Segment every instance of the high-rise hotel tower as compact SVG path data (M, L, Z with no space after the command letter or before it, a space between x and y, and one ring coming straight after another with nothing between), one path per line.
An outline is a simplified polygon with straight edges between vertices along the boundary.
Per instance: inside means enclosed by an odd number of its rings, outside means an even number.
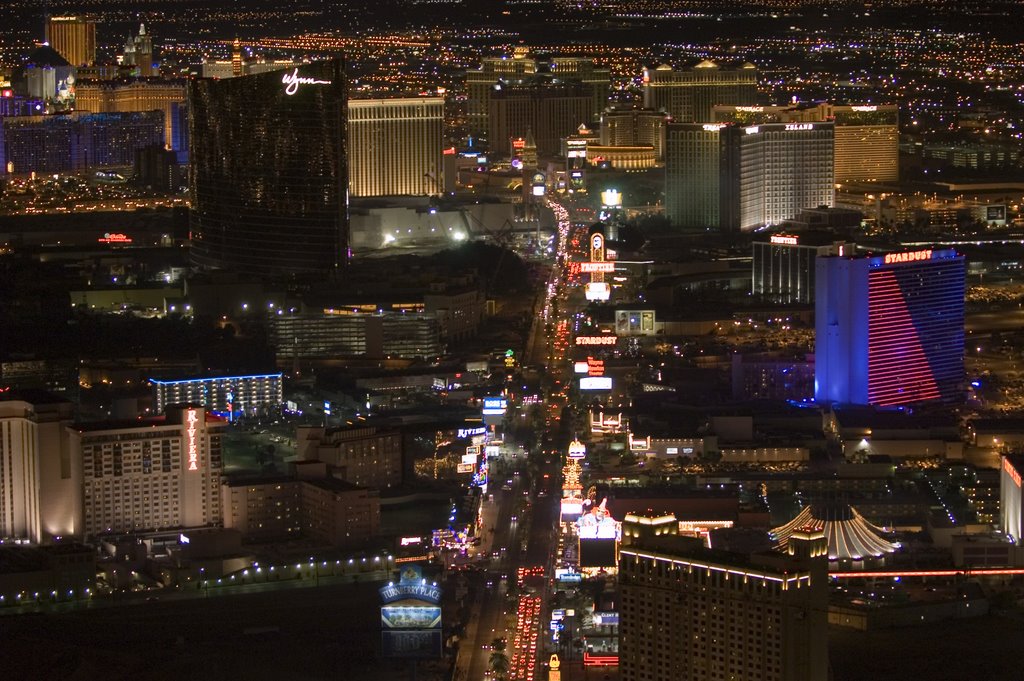
M227 269L249 274L297 277L324 276L346 262L348 246L346 116L346 83L341 59L292 66L283 70L221 80L197 79L189 83L192 262L199 267Z

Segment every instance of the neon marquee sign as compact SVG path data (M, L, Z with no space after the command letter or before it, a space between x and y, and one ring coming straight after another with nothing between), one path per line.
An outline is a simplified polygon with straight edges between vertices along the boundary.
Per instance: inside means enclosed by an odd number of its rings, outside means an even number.
M900 253L887 253L884 257L884 264L894 264L928 260L932 259L933 251L930 249Z
M794 236L778 235L772 235L770 238L770 242L773 244L790 245L798 245L798 237Z
M293 72L283 74L281 83L285 85L285 94L290 96L296 94L301 85L332 85L332 80L324 80L308 77L300 76L298 72L298 67L296 67Z
M186 416L188 441L188 471L198 471L198 460L197 431L198 413L196 409L189 409Z
M582 273L600 273L615 272L615 264L612 262L602 261L600 262L585 262L579 263L579 268Z
M97 239L98 243L132 243L132 238L122 233L108 233L110 232L104 234L104 236Z

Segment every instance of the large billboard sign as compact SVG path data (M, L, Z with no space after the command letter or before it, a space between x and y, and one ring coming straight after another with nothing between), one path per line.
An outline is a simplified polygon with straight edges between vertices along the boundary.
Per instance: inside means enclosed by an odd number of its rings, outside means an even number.
M399 582L389 584L378 589L383 603L381 608L382 652L385 657L414 659L421 658L439 658L442 653L442 617L440 604L441 590L437 585L423 578L421 568L414 563L402 566Z

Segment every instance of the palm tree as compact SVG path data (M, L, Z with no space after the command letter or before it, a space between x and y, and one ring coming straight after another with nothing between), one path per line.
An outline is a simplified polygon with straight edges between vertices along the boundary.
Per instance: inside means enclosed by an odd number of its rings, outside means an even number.
M507 657L503 651L493 651L490 656L489 661L490 669L498 676L503 677L509 671L509 662Z

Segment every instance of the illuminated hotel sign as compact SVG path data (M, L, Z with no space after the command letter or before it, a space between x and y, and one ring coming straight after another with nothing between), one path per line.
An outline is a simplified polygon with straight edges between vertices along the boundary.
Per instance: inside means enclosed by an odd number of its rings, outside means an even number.
M780 235L772 235L770 238L770 242L773 244L786 245L798 245L798 237L794 236Z
M703 124L702 127L704 131L713 132L717 132L727 125L724 123L716 123L714 124Z
M98 243L119 243L130 244L134 240L125 234L121 233L105 233L104 236L97 239Z
M1017 487L1020 488L1022 484L1022 480L1020 474L1015 469L1008 459L1004 458L1003 461L1003 469L1012 479Z
M568 453L568 457L572 459L580 459L586 456L586 446L578 440L574 440L569 444Z
M764 108L760 106L738 106L734 108L736 112L745 113L759 113L764 111Z
M457 429L457 439L462 439L485 434L487 429L484 425L479 427Z
M813 129L813 124L809 123L795 123L793 124L788 124L784 127L786 131L802 131L809 130Z
M587 364L588 370L587 372L589 376L604 376L605 364L604 360L595 359L591 357L587 357Z
M576 346L614 346L617 341L617 336L611 335L605 336L578 336L576 339Z
M884 264L892 264L912 262L932 259L933 251L929 249L925 250L897 253L887 253L884 257Z
M188 471L198 471L198 458L197 433L198 411L195 409L188 409L186 416L188 443Z
M872 112L877 111L877 106L871 105L866 105L862 106L851 106L851 111L858 112Z
M614 272L615 268L615 263L611 262L585 262L579 263L581 273L595 273L599 272L601 273Z
M281 83L285 85L285 94L290 96L296 94L301 85L328 85L332 84L332 80L322 80L314 78L300 76L296 67L293 72L283 74Z

